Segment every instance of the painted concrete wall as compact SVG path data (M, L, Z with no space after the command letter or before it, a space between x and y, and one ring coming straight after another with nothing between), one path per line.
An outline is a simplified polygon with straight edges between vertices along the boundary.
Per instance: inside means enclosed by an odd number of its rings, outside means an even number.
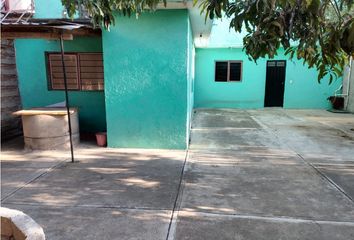
M195 108L264 108L266 71L266 59L260 59L257 64L249 60L243 52L241 48L217 48L211 49L196 49L196 68L195 91ZM284 108L321 108L325 109L331 107L327 99L341 85L341 78L329 86L326 78L319 85L317 81L317 72L302 65L302 62L294 60L294 62L287 60L284 100ZM242 82L214 82L214 75L215 67L214 65L216 60L243 60L243 77ZM285 60L288 58L281 53L274 59Z
M34 18L63 18L63 9L64 9L61 3L61 0L34 0L35 7L35 11Z
M40 107L64 101L64 91L49 91L48 88L45 55L45 51L60 51L59 41L52 41L37 39L19 39L15 41L16 57L16 62L18 71L19 87L23 108L26 109L33 107ZM80 130L84 132L90 132L105 131L106 127L105 118L105 104L103 91L69 91L69 97L70 105L79 108L79 116ZM71 41L65 41L65 51L90 52L102 52L102 47L101 38L78 37Z
M330 109L332 104L326 99L330 96L334 95L335 91L340 87L342 83L342 79L333 80L335 81L329 86L328 78L322 79L320 85L317 80L318 76L317 70L313 69L309 69L305 66L303 66L302 61L294 61L296 62L287 61L286 76L285 87L284 104L284 108L303 108L326 109ZM286 59L286 56L283 56L283 59Z
M107 123L108 144L110 147L161 148L182 149L186 148L187 94L187 57L188 15L187 10L165 10L152 13L145 13L137 19L116 16L116 25L109 31L103 31L103 42Z

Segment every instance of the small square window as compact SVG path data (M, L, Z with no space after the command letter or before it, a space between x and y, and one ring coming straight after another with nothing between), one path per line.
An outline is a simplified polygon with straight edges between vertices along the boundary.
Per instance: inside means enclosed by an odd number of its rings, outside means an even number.
M216 61L215 64L215 81L218 82L224 82L241 81L242 79L242 61Z

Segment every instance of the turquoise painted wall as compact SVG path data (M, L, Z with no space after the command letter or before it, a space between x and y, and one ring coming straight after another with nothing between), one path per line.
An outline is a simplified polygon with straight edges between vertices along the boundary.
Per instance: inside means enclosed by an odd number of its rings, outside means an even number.
M34 18L62 18L63 16L63 9L64 9L61 3L61 0L34 0L35 7L35 11Z
M103 42L107 123L108 145L112 147L158 148L181 149L186 148L187 96L187 57L188 15L187 10L165 10L142 14L139 19L116 16L116 25L108 31L103 32Z
M334 95L335 91L340 87L342 83L342 79L336 79L330 86L329 83L328 78L323 79L319 84L317 80L318 76L317 70L313 69L309 69L301 63L303 61L294 61L296 62L287 61L286 76L284 99L284 108L305 108L312 109L310 108L319 109L330 109L331 105L327 99L330 96Z
M194 106L197 108L264 108L266 70L266 59L257 60L257 64L247 58L241 48L217 48L213 49L196 49L196 66L195 89L195 101ZM287 61L284 100L284 108L314 108L325 109L331 107L327 100L328 96L333 95L334 91L342 84L340 79L328 86L328 79L323 79L320 85L317 81L317 72L313 69L309 69L300 62L296 60L292 61ZM243 77L242 82L214 82L214 62L217 60L243 60ZM288 60L287 56L285 56L281 50L275 59L281 60Z
M59 41L53 41L37 39L19 39L15 41L16 56L16 60L19 82L19 87L23 108L26 109L33 107L40 107L64 101L64 91L49 91L48 88L46 68L45 55L45 51L60 51ZM104 91L69 91L69 99L71 106L79 107L79 114L80 130L86 132L106 131ZM102 47L101 38L78 37L71 41L65 41L65 51L90 52L102 52Z

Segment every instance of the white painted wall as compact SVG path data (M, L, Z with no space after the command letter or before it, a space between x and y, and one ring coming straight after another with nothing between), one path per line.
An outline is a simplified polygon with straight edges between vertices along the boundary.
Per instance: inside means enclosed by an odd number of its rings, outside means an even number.
M343 94L346 94L348 91L348 95L345 100L345 104L347 110L354 113L354 60L352 60L351 68L347 67L343 77Z

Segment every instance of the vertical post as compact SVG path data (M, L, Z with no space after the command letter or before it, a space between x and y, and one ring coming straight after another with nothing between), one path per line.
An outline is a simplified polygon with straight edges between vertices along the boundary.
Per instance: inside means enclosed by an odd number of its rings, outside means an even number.
M65 102L67 113L68 118L69 136L70 141L71 159L72 164L74 161L74 154L73 150L72 133L71 122L70 113L70 109L68 93L67 79L65 66L64 55L64 54L63 35L61 34L60 38L61 56L62 65L63 71L64 80L65 96Z

